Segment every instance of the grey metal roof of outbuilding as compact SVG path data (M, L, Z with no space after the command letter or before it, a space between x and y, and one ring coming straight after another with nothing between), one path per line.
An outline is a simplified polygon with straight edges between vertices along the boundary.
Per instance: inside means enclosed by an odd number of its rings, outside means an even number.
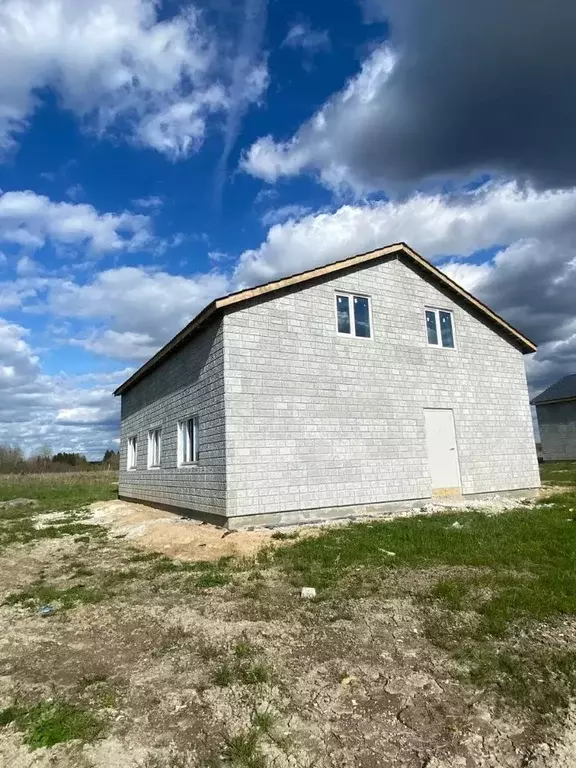
M572 374L564 377L546 389L530 402L535 405L560 401L572 400L576 400L576 374Z

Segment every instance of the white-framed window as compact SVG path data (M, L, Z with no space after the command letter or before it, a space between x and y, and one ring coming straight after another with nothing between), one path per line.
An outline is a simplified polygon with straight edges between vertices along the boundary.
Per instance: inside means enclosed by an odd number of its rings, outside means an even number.
M425 311L426 325L428 345L431 346L455 349L455 339L453 313L447 310L428 308Z
M161 428L157 427L152 429L148 432L148 469L159 468L161 461Z
M127 445L127 470L135 470L137 467L137 436L132 436L128 438Z
M178 465L183 466L195 463L198 459L198 416L192 416L178 423Z
M336 306L336 314L337 330L338 334L353 336L359 338L372 338L372 315L370 298L366 296L351 294L337 293L335 298Z

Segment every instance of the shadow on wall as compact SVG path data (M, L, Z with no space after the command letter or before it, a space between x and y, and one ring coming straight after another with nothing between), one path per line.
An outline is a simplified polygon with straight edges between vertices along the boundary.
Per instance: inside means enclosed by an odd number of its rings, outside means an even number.
M125 419L147 406L177 391L191 386L198 380L207 365L212 365L223 356L222 320L220 319L194 335L194 344L184 343L182 347L167 357L143 379L122 396L121 418Z

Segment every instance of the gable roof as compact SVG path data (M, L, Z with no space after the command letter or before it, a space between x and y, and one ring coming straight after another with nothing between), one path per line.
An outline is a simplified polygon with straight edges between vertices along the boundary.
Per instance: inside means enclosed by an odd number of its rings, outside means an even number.
M347 258L248 289L239 291L217 299L209 304L184 328L122 384L115 390L114 395L123 394L189 339L191 335L228 308L234 308L255 298L271 294L289 287L303 285L315 279L339 273L355 267L359 267L386 256L396 255L405 257L409 262L418 267L443 286L471 306L508 336L511 341L519 346L523 353L531 353L536 351L537 347L534 343L506 321L411 248L406 243L400 242L372 251Z
M541 393L530 402L535 405L554 402L572 400L576 400L576 374L572 374L564 377L556 382Z

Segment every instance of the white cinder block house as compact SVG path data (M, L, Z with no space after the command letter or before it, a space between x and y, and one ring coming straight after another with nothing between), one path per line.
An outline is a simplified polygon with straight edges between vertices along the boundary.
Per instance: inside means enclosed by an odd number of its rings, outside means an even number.
M540 485L523 357L537 348L524 336L402 242L215 300L114 392L122 397L120 497L182 510L229 527L319 519L424 502L437 495L471 495L534 490Z

